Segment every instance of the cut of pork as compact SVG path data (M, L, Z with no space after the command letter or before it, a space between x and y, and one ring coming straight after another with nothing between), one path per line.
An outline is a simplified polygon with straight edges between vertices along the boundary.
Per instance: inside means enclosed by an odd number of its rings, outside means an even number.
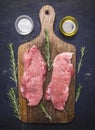
M66 101L68 100L69 92L69 88L71 81L73 74L74 76L74 70L72 62L71 64L72 54L74 53L68 52L64 52L62 53L57 55L54 60L53 65L53 70L51 80L48 86L47 87L45 94L45 99L47 100L51 100L52 103L55 109L59 110L63 110L65 106Z
M33 47L25 52L23 57L24 71L23 75L21 79L21 87L20 85L21 89L20 90L23 97L27 99L29 107L30 106L34 106L38 105L43 95L43 84L45 79L46 69L46 64L41 54L39 49L35 46L33 46Z

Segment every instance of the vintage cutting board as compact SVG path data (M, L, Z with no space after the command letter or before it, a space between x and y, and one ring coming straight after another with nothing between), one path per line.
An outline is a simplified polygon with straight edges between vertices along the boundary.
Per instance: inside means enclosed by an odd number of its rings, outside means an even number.
M27 105L27 101L21 96L20 89L21 78L23 74L23 67L24 69L23 62L23 55L27 49L31 48L34 45L36 45L41 51L43 55L43 45L45 42L45 35L44 30L47 29L48 29L49 33L49 37L51 44L51 58L53 62L54 57L58 54L64 52L71 52L75 53L73 55L72 62L74 66L74 69L76 69L76 50L74 46L70 44L65 42L60 39L54 34L53 27L54 22L55 18L55 12L53 8L54 7L48 6L50 5L46 5L42 7L39 13L40 20L41 24L41 31L38 37L31 41L23 44L19 46L18 53L18 91L19 95L20 111L21 120L24 122L33 123L66 123L72 121L72 120L74 116L74 112L75 94L75 74L71 82L69 96L68 102L67 100L65 108L63 111L59 111L54 109L51 103L51 100L50 102L45 100L43 95L43 99L41 101L42 105L43 103L45 107L48 112L48 114L50 114L52 118L52 121L45 117L45 115L42 111L39 105L35 107L30 107ZM46 88L49 82L50 82L51 72L48 72L44 85L44 92Z

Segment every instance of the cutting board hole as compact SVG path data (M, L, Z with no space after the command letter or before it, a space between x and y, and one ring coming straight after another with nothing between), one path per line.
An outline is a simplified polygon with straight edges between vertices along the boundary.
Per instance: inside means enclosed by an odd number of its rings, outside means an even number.
M45 12L46 15L49 15L49 11L47 9Z

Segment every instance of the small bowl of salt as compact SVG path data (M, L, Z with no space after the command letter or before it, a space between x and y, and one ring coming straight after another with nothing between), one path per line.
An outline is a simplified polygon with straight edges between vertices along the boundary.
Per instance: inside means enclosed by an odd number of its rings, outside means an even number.
M18 17L15 22L15 27L18 33L22 35L26 35L32 32L34 27L34 23L31 17L30 17L26 15L22 15Z
M60 22L59 27L62 34L66 36L72 36L76 34L78 30L78 23L76 19L74 17L70 16L67 16L63 18Z

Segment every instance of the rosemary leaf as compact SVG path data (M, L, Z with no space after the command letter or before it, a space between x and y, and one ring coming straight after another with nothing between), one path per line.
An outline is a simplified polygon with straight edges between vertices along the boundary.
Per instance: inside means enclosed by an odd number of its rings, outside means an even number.
M40 104L40 107L42 111L45 115L45 117L49 119L51 122L52 120L52 118L48 113L43 105L44 104Z
M84 87L79 83L79 84L76 90L76 97L75 98L76 102L77 102L80 96L82 88Z
M13 81L15 82L14 78L12 76L8 77Z
M16 93L16 89L12 87L11 87L8 92L7 94L10 101L10 105L14 111L15 116L20 119L19 107L19 103Z
M50 54L50 45L49 34L47 29L45 29L45 36L46 44L44 48L44 56L45 56L48 67L48 71L50 71L52 66Z
M81 51L80 49L81 53L80 60L79 59L77 71L79 74L82 64L85 53L85 46L81 47Z
M8 47L10 55L10 67L11 77L11 81L12 79L15 83L17 88L17 66L15 60L14 52L13 45L11 42L9 45L8 43Z

